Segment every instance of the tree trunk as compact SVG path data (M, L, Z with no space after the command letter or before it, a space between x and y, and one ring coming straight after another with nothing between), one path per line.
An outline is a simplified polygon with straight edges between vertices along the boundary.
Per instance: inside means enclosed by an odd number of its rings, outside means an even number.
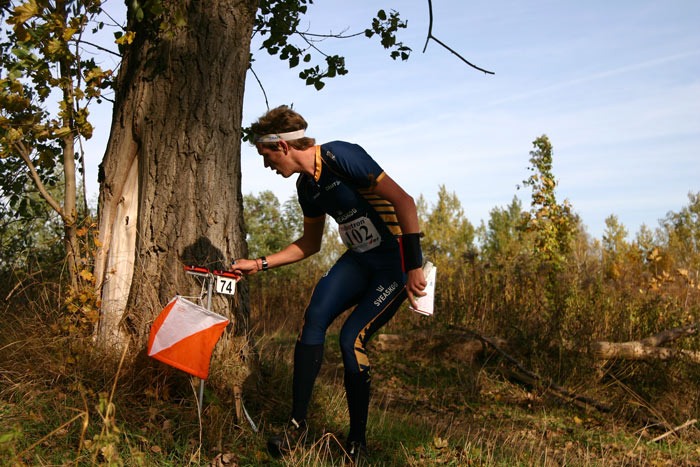
M140 23L129 13L129 28L137 34L125 52L119 76L110 139L100 170L99 235L101 246L96 259L95 276L103 300L97 338L104 346L119 349L130 335L142 349L153 318L174 295L196 295L200 290L194 279L184 274L183 265L195 264L215 269L227 269L232 259L246 255L241 188L240 157L241 126L244 82L249 63L249 47L257 1L168 1L170 10L184 9L187 26L175 28L173 37L159 27L161 22L147 16ZM215 297L211 310L230 317L238 331L245 331L248 311L247 290L244 286L232 307L228 298Z
M63 208L65 217L63 218L64 230L64 242L66 250L67 267L68 267L70 282L73 290L78 290L78 281L79 267L78 263L79 253L79 249L77 231L77 198L76 194L77 190L76 184L74 147L73 134L64 140L64 179L65 183L64 188L64 204Z
M77 231L77 194L75 152L75 134L71 134L63 138L64 199L63 212L64 236L67 264L72 290L78 290L79 249ZM59 64L61 78L67 82L62 86L63 92L63 101L67 109L75 109L75 99L70 65L64 57ZM67 27L67 20L68 16L65 1L56 2L56 9L64 28ZM63 117L63 127L74 129L75 123L71 113Z

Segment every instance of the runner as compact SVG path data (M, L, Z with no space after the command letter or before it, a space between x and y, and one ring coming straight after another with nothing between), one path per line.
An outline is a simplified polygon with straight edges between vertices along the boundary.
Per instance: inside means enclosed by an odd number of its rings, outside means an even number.
M423 275L419 228L414 200L380 168L378 164L358 145L340 141L315 146L315 139L304 136L308 124L301 115L286 106L280 106L268 112L252 125L256 146L265 166L286 178L298 173L297 186L298 197L304 216L304 228L302 237L278 252L256 259L237 259L231 270L247 275L299 261L319 251L327 213L338 223L340 236L348 249L319 281L312 294L294 351L293 406L289 425L281 435L270 438L268 448L272 454L278 456L292 449L306 434L308 408L314 383L321 366L326 330L343 311L355 306L339 333L345 371L344 380L350 417L350 427L346 445L350 456L356 459L367 455L366 428L370 394L370 365L365 344L373 334L392 317L406 297L415 308L415 297L422 296L426 283Z

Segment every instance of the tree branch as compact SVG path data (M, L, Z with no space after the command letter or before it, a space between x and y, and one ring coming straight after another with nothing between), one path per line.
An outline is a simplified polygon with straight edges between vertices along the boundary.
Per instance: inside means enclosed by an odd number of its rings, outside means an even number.
M264 97L266 105L266 107L268 111L270 110L269 105L268 99L264 88L259 78L255 72L252 66L249 67L249 68L259 85Z
M301 33L297 32L308 45L319 53L325 57L328 57L328 55L322 51L317 47L308 39L307 39L303 33Z
M85 44L93 47L104 52L114 55L118 57L122 58L122 55L118 53L108 49L96 44L80 39L78 42L82 44Z
M429 12L429 27L427 36L423 51L424 54L431 38L433 40L456 56L465 63L475 69L484 73L489 74L495 74L494 72L486 70L480 67L473 64L467 60L454 50L435 37L432 33L433 21L432 1L428 0Z
M303 33L297 30L296 32L297 34L323 38L329 38L344 39L356 37L365 34L364 31L350 34L349 35L345 35L342 33L335 34L331 32L331 33L327 34L323 34L304 32Z
M643 339L640 342L645 345L658 346L670 341L674 340L687 335L697 334L698 322L697 322L687 326L672 328L661 332Z
M42 196L48 203L62 218L67 223L69 221L60 205L54 200L48 192L45 186L41 180L30 158L27 150L21 141L14 144L14 145L20 156L28 166L32 178Z

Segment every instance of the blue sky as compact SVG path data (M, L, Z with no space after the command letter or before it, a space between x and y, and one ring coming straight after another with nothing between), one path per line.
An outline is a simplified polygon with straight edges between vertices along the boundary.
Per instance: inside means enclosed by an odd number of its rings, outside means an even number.
M700 1L606 1L572 2L550 1L434 1L433 34L472 62L497 74L491 76L471 69L433 41L422 54L428 26L427 1L393 2L316 0L302 26L316 33L363 31L379 6L400 11L409 28L399 32L399 39L414 50L408 62L393 62L375 39L328 40L317 45L326 53L345 55L349 74L328 81L322 92L306 86L285 63L254 49L254 68L262 82L271 106L290 103L310 122L307 134L322 142L339 139L361 144L399 184L416 197L421 194L432 204L442 183L457 194L470 221L476 225L487 219L492 208L509 204L515 194L529 205L529 191L515 189L528 175L528 156L534 138L547 133L554 147L554 172L558 180L557 197L570 201L593 237L601 238L607 216L615 213L633 237L643 222L652 228L670 210L677 211L688 203L687 192L700 192ZM270 189L283 201L294 195L294 178L283 179L264 167L254 147L242 144L243 191L247 194ZM109 130L109 112L93 112L97 136L92 141L89 178L99 164ZM263 94L250 72L244 101L244 123L248 125L266 110ZM96 192L96 181L87 180L89 192Z

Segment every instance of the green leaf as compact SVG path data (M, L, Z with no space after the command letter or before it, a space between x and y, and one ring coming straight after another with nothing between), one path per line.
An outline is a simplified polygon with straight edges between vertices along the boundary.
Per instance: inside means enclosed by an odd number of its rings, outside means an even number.
M175 26L178 27L184 27L187 25L187 21L182 11L178 11L175 18Z
M16 80L22 77L22 71L19 69L14 69L8 74L8 78L12 80Z
M150 13L154 16L157 16L163 13L164 9L163 5L162 5L161 1L153 1L148 3Z
M386 13L383 9L378 11L377 16L379 19L383 21L387 19Z

